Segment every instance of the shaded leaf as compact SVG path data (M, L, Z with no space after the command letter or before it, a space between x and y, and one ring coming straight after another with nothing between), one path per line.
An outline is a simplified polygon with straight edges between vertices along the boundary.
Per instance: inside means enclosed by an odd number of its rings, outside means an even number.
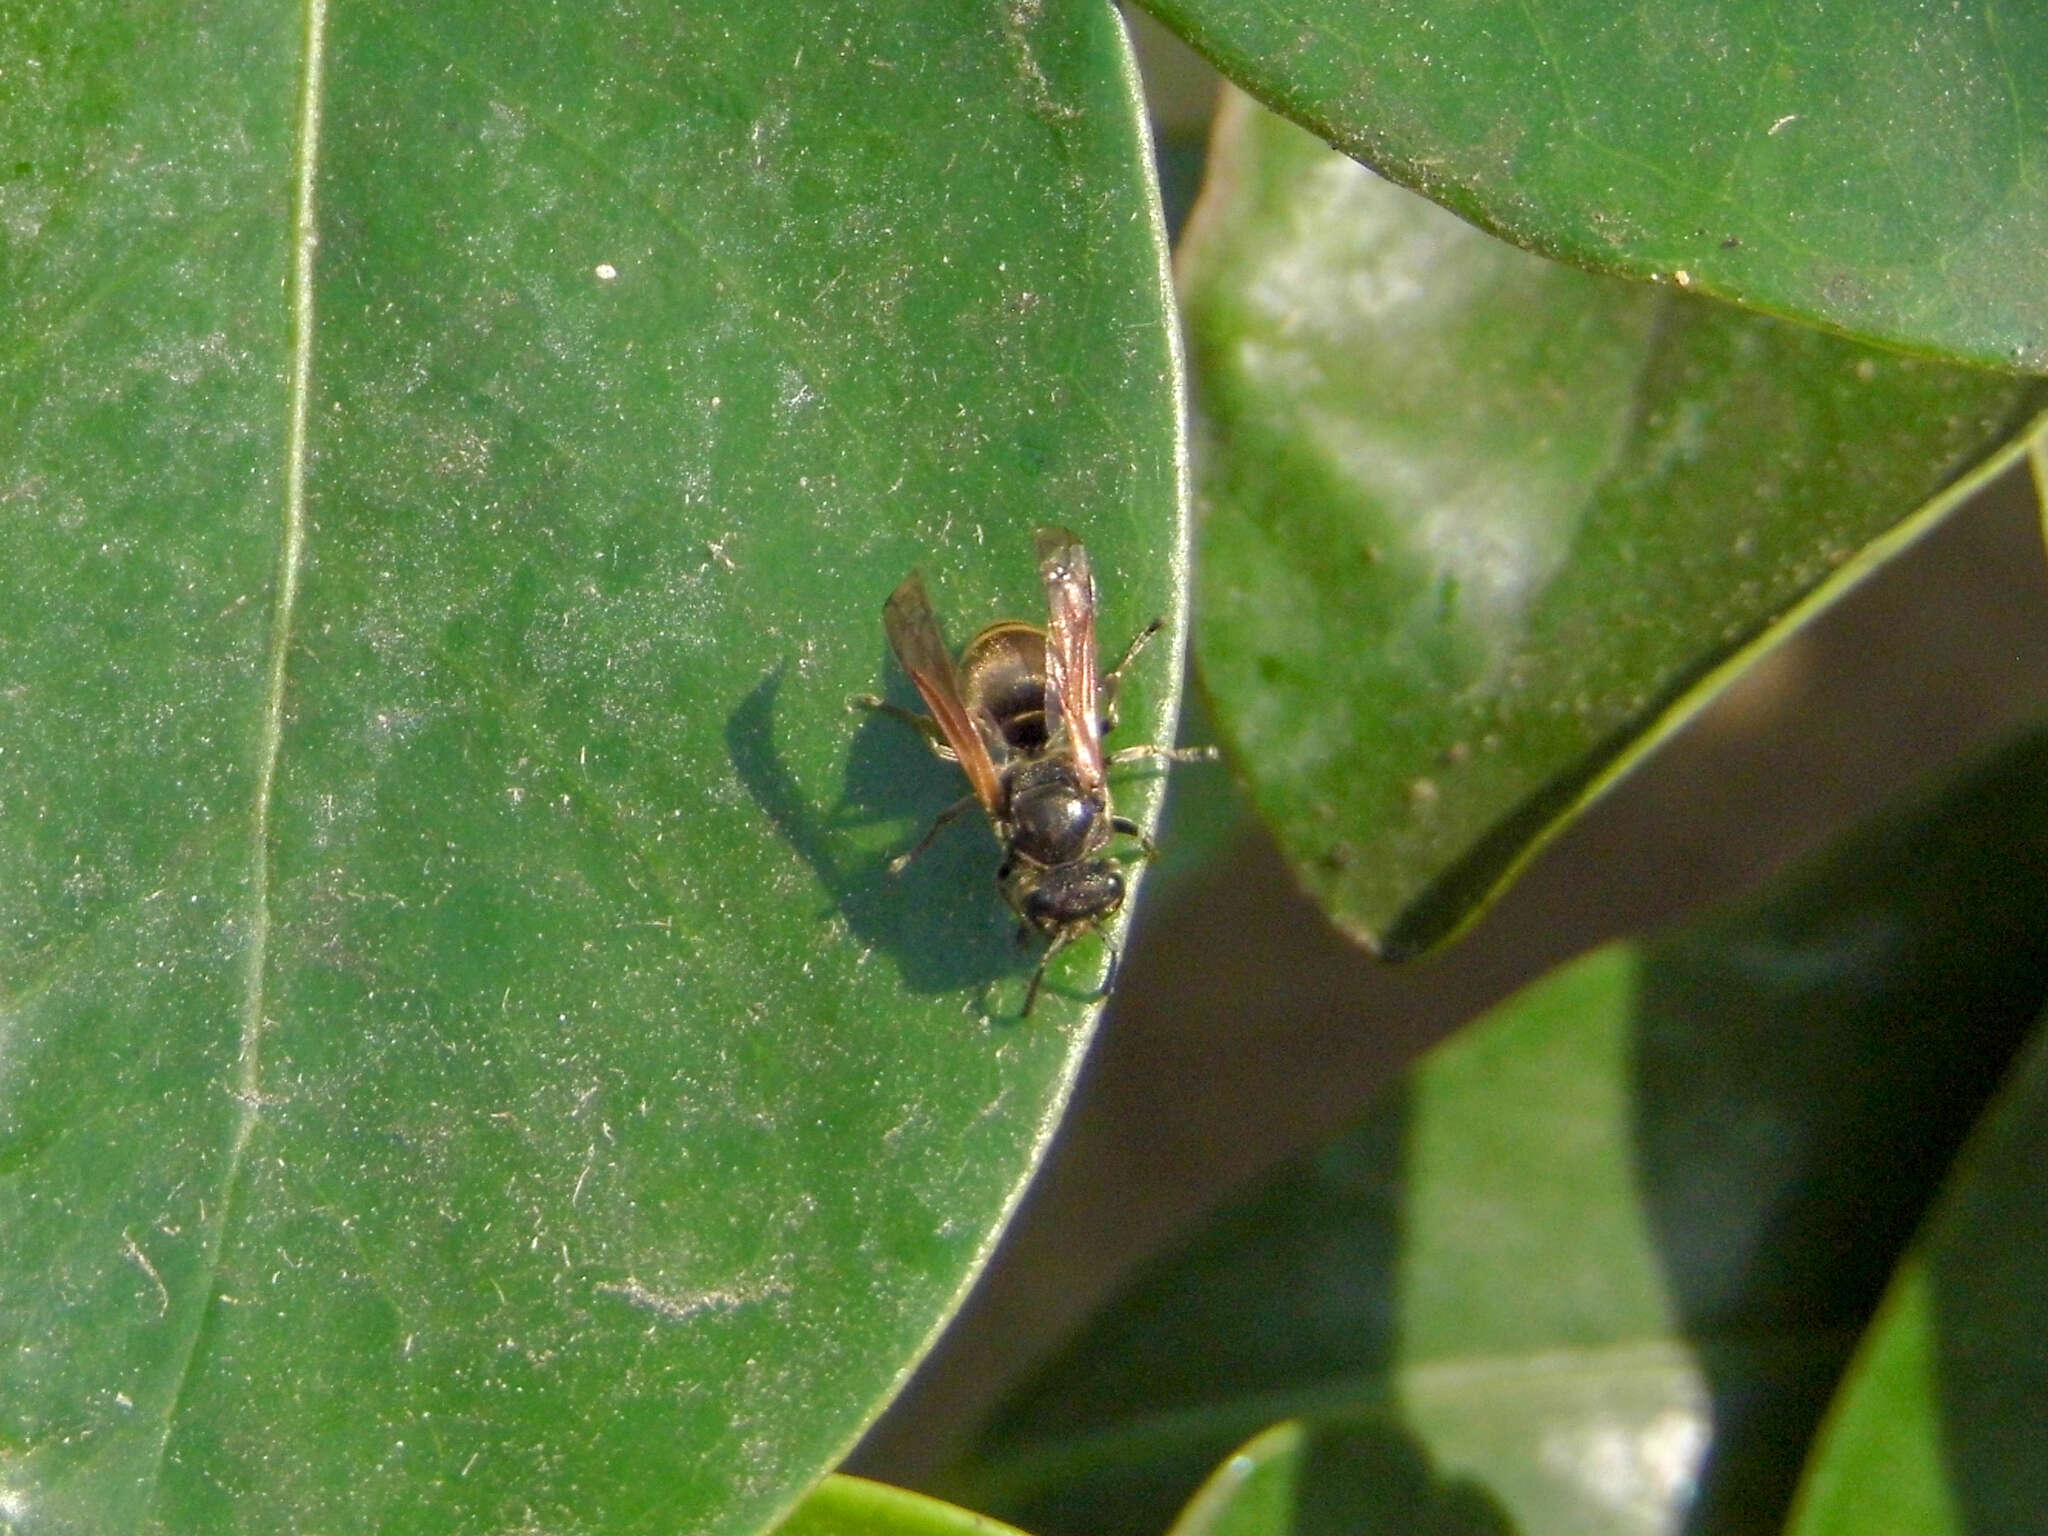
M1965 1151L1927 1229L1899 1272L1847 1378L1807 1470L1793 1536L1830 1536L1881 1529L1899 1533L2021 1533L2035 1528L2048 1501L2048 1471L2039 1452L2039 1412L2048 1395L2048 1094L2048 1035L2039 1035Z
M1317 1433L1363 1424L1422 1481L1525 1532L1750 1531L1777 1524L1831 1386L1969 1124L2048 996L2048 963L2036 938L2048 916L2048 734L2036 733L1927 803L1884 818L1767 893L1654 940L1603 948L1541 981L1435 1052L1348 1135L1226 1211L1185 1249L1147 1271L1003 1413L947 1493L1047 1533L1156 1531L1218 1461L1263 1425L1299 1417Z
M1254 799L1309 887L1348 931L1395 957L1427 948L1458 929L1543 841L1757 653L1913 538L2001 464L2014 428L2042 399L2037 385L1888 355L1787 324L1582 273L1512 250L1367 173L1239 97L1220 127L1211 189L1182 250L1181 272L1204 419L1200 660L1217 716L1251 782Z
M2034 7L1925 7L1908 0L1824 0L1792 12L1752 0L1615 10L1594 0L1551 0L1540 7L1487 0L1453 9L1302 0L1279 10L1206 0L1149 0L1148 7L1254 95L1390 177L1518 243L1600 271L1688 284L1698 291L1906 348L2004 368L2048 371L2048 306L2035 273L2048 231L2048 17Z
M851 720L846 695L888 684L879 605L917 559L959 628L1040 603L1029 529L1056 514L1092 541L1114 636L1178 605L1176 380L1152 180L1119 23L1093 0L1003 14L947 0L777 14L741 5L268 7L33 6L0 31L6 307L0 328L0 1262L0 1480L6 1517L42 1531L755 1530L839 1456L956 1302L1046 1138L1085 1037L1095 947L1078 948L1028 1028L1012 1020L1029 966L989 880L997 850L966 827L902 882L882 867L955 792L957 776L889 722ZM1170 647L1160 646L1124 703L1134 736L1171 719Z

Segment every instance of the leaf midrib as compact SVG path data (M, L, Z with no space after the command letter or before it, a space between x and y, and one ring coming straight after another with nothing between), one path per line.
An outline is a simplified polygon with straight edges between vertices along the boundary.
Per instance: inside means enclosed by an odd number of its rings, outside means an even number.
M288 661L304 554L306 475L315 320L313 266L317 243L315 195L324 72L327 0L302 0L302 67L293 157L288 314L287 425L282 504L283 524L249 827L247 941L232 1094L238 1108L211 1214L204 1222L203 1303L192 1311L176 1384L165 1401L148 1488L154 1499L175 1422L201 1359L208 1321L218 1303L217 1282L246 1154L262 1112L261 1053L271 915L271 812L283 740Z

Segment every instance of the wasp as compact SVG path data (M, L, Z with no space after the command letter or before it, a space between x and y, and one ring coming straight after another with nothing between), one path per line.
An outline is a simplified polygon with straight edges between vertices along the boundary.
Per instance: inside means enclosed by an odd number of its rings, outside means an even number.
M1081 540L1064 527L1037 529L1034 542L1049 611L1044 629L1014 619L996 622L972 637L956 661L946 644L920 574L913 570L885 602L882 621L890 647L930 713L921 715L871 695L857 695L851 703L898 717L919 731L939 757L961 767L970 792L941 812L920 841L890 863L896 874L957 818L979 807L1005 852L995 877L1000 894L1021 920L1020 937L1035 934L1047 943L1026 992L1022 1014L1032 1013L1050 960L1069 944L1095 930L1123 906L1127 882L1106 848L1118 834L1135 840L1145 858L1157 849L1138 824L1113 812L1106 769L1129 762L1208 760L1215 750L1137 746L1105 755L1102 736L1114 727L1114 701L1121 672L1164 624L1157 618L1137 634L1108 673L1098 673L1096 641L1097 596L1089 559Z

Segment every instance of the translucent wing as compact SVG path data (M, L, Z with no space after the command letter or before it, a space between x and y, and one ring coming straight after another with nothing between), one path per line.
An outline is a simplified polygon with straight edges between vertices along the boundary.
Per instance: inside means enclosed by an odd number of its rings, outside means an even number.
M1097 698L1096 593L1088 556L1079 539L1066 528L1050 527L1037 530L1035 544L1048 602L1046 716L1048 742L1066 739L1083 789L1094 789L1103 785L1104 766Z
M913 570L885 603L883 614L885 632L897 660L912 681L959 762L980 804L993 816L1001 803L1001 783L985 740L962 699L956 669L948 651L920 575Z

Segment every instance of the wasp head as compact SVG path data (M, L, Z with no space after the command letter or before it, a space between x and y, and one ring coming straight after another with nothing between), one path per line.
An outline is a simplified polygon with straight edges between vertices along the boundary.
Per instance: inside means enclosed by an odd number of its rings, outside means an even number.
M1034 929L1047 938L1084 931L1117 912L1127 894L1123 877L1115 863L1107 858L1087 859L1046 867L1013 857L997 874L1006 898Z

